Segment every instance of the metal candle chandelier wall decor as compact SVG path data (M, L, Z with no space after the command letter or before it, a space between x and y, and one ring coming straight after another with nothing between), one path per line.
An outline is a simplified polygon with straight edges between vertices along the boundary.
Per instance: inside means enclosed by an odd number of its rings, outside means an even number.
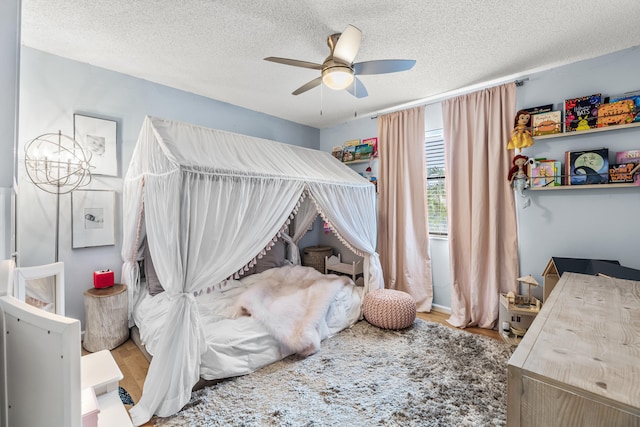
M91 181L90 166L90 154L86 153L77 141L59 132L44 134L34 139L26 146L25 161L26 171L31 181L42 190L54 194L66 194L81 186L87 185Z
M91 157L76 140L63 134L59 131L58 133L49 133L38 136L26 145L25 152L25 168L30 181L43 191L56 195L56 220L55 243L55 262L58 262L58 253L60 194L66 194L82 186L88 185L91 181L90 164Z

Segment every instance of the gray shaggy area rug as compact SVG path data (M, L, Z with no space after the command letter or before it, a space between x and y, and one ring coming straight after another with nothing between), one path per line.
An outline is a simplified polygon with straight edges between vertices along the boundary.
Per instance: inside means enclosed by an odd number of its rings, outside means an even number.
M176 415L166 418L155 417L152 421L157 426L455 426L497 426L506 424L506 366L512 351L510 346L500 341L450 328L437 323L417 319L411 327L400 331L383 330L362 321L323 342L319 352L307 358L292 356L245 376L233 378L194 392L190 402Z

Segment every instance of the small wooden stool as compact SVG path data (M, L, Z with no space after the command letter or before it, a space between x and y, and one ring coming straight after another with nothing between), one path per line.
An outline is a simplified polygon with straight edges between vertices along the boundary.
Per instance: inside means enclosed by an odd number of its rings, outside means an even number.
M128 315L128 301L127 286L123 284L114 284L114 286L106 288L91 288L84 292L84 298L86 318L83 346L88 352L96 352L102 350L111 350L125 342L129 338Z

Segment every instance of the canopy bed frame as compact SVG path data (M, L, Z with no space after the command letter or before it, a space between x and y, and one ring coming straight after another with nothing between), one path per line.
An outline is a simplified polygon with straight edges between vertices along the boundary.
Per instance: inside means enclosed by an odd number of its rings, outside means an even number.
M146 116L124 181L123 198L123 283L128 284L130 326L137 325L152 358L141 399L130 411L135 425L144 424L153 414L168 416L178 411L189 401L192 388L201 378L210 379L243 374L290 354L306 355L317 351L321 339L351 325L360 317L362 297L369 291L384 287L380 263L376 248L376 198L374 186L328 153L169 120ZM356 288L349 277L322 274L309 267L299 267L298 242L318 214L329 224L333 232L345 246L363 259L364 287ZM139 261L146 258L147 269L150 260L161 289L153 289L149 273L142 281ZM265 261L273 253L284 251L283 240L287 245L289 263L280 260L273 264L279 268L264 268ZM281 319L305 319L306 323L282 324ZM299 310L297 314L284 313L285 309Z

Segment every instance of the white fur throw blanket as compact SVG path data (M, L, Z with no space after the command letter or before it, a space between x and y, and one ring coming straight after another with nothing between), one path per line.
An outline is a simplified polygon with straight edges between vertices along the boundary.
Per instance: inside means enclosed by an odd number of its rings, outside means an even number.
M250 277L245 280L256 279L238 298L233 307L233 317L248 315L253 317L261 324L281 343L293 352L303 356L311 355L320 349L320 343L326 336L325 316L336 294L345 286L353 282L347 276L325 275L310 267L294 266L286 266L268 270Z

